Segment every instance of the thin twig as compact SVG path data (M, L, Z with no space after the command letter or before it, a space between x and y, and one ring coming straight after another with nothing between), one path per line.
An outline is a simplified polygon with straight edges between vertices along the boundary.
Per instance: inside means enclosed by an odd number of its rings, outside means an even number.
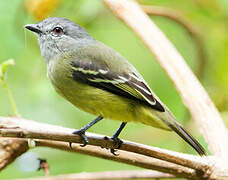
M196 75L197 75L199 79L202 79L204 75L205 71L206 63L206 52L205 47L200 34L197 28L190 23L186 18L177 12L170 8L166 7L157 6L153 6L143 5L142 8L148 15L156 16L160 16L168 18L173 21L182 26L187 32L193 40L197 49L198 58Z
M197 124L206 140L212 153L219 156L227 156L228 142L223 140L228 138L227 130L217 110L208 95L192 72L187 65L185 61L172 44L152 21L143 11L137 3L133 0L103 0L114 13L121 19L137 34L150 50L162 67L166 71L168 75L174 83L182 98L184 103L189 110L193 118Z
M46 177L28 178L22 180L77 180L102 180L113 180L132 179L143 179L160 178L164 179L171 178L177 178L174 176L169 174L163 173L157 171L147 170L133 170L129 171L113 171L101 172L85 173L87 172L81 173L72 174L53 176Z
M5 90L6 89L8 96L12 109L15 116L20 116L18 112L17 107L12 94L9 88L7 82L4 86Z
M44 172L45 176L49 176L50 172L49 173L49 168L50 168L48 163L46 159L39 158L38 161L39 159L40 165L40 166L38 170L41 170L41 168Z
M119 151L119 156L117 157L112 155L109 151L105 150L101 151L101 147L98 147L100 155L109 159L118 161L122 158L123 162L142 167L152 169L159 170L163 172L172 173L178 168L178 171L182 171L180 165L187 167L191 167L198 170L203 172L209 168L207 159L197 156L189 155L161 149L127 141L123 141L123 143L120 149L125 151ZM82 143L81 139L78 135L74 135L71 133L75 130L57 126L40 123L35 122L30 120L25 120L21 118L0 118L0 132L1 136L6 137L16 137L23 138L42 139L60 141L78 143ZM91 133L85 134L88 136L90 145L101 146L107 148L115 148L115 143L109 138L104 138L104 136ZM91 148L87 150L90 146L83 148L78 148L82 151L87 151L91 153L95 150L95 147ZM191 170L185 168L186 171L190 171L192 172L185 172L185 174L194 174ZM125 152L129 150L129 153Z
M19 114L17 110L16 104L14 100L11 92L8 86L6 79L7 70L8 66L16 64L15 63L13 59L8 59L8 60L3 62L3 63L0 64L0 84L2 84L2 86L6 89L10 103L15 116L19 116Z

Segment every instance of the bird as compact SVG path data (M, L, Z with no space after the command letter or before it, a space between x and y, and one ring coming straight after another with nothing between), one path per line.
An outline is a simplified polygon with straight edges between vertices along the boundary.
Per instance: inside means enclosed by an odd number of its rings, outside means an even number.
M133 65L122 56L117 51L92 37L83 27L66 18L60 17L50 17L36 24L28 24L24 27L37 35L41 54L47 66L47 74L57 93L78 108L88 113L95 115L95 119L83 127L71 133L77 134L82 138L84 147L88 142L88 138L85 133L92 126L103 119L108 119L121 121L120 126L111 138L119 145L115 149L111 149L111 153L115 154L116 149L120 148L122 142L118 137L128 122L137 122L157 128L175 132L202 156L206 155L206 151L194 137L178 123L175 117L169 109L156 95Z

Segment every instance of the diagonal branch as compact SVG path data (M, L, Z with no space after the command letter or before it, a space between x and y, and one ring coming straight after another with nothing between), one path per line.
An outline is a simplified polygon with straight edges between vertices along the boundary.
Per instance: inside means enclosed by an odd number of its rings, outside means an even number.
M192 72L187 65L185 61L175 48L171 43L159 29L143 11L137 3L133 0L103 0L113 12L129 26L141 39L149 49L174 83L181 96L184 103L186 105L195 121L200 129L212 153L219 156L226 156L228 147L228 141L224 141L223 139L228 139L227 130L217 110L208 95Z
M143 179L160 178L164 179L171 178L175 178L175 176L169 174L163 173L157 171L147 170L141 170L135 171L137 170L133 170L129 171L111 171L103 172L85 173L81 173L62 175L45 177L29 178L23 179L26 180L61 180L59 179L66 180L71 180L75 179L80 180L108 180L113 179L111 180L118 179Z
M94 146L89 146L82 148L78 146L74 148L78 151L86 153L92 155L126 163L150 169L152 169L167 173L178 175L183 174L187 176L195 176L194 168L198 171L204 172L210 168L209 163L206 158L170 151L144 145L127 141L123 141L123 143L119 152L119 156L114 156L108 151L95 146L101 146L107 148L115 148L115 143L109 138L104 138L104 136L99 135L91 133L87 133L89 140L89 144ZM0 118L0 133L2 137L14 137L25 138L42 139L58 141L78 143L82 143L81 138L77 135L72 135L73 129L70 129L57 126L40 123L35 122L30 120L25 120L21 118ZM66 148L70 149L67 143ZM39 144L39 141L36 143Z
M149 15L156 16L160 16L168 18L173 21L174 21L183 27L187 32L193 40L195 43L196 48L197 47L198 60L199 62L197 64L197 69L196 73L199 79L202 79L204 75L205 71L206 59L206 51L201 37L199 32L197 28L190 23L186 18L175 11L173 9L166 7L152 6L145 5L141 6L144 11L145 12Z

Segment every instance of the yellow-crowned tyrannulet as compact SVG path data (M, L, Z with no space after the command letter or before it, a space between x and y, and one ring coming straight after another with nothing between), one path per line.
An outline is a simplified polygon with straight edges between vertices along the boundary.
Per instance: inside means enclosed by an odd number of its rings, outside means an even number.
M98 116L95 120L73 133L78 134L83 138L85 144L89 143L85 133L86 130L97 122L104 118L122 121L121 126L112 137L114 140L119 141L118 136L128 121L138 122L155 127L167 130L173 130L196 150L200 155L204 155L205 151L199 143L178 123L173 115L170 111L159 99L153 92L142 77L130 63L116 51L104 44L96 40L87 33L83 28L71 21L65 18L59 18L53 17L45 20L37 24L29 24L24 27L37 34L41 53L47 65L48 76L56 90L60 95L80 109L87 112ZM114 153L113 148L110 152Z

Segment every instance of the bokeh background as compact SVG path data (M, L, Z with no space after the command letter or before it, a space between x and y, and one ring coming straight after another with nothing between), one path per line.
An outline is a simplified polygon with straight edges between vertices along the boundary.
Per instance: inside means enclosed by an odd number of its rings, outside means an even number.
M90 121L95 117L77 109L57 95L46 76L46 67L40 54L36 36L22 27L29 23L35 23L49 16L66 17L83 26L92 36L117 50L133 64L160 98L173 112L181 123L206 147L206 144L184 106L180 97L165 73L160 67L144 45L127 26L114 16L101 0L19 0L0 1L0 63L8 59L13 58L17 64L8 69L7 81L16 102L20 114L23 118L78 129ZM172 42L185 59L191 68L196 73L221 113L226 123L228 119L228 39L227 33L228 25L228 0L222 0L208 1L204 0L139 0L139 4L165 7L169 8L186 20L200 40L196 41L181 25L166 17L150 16ZM20 159L9 166L0 173L0 179L8 179L41 176L45 173L31 168L36 162L30 159L38 157L47 159L50 166L50 174L55 175L82 172L140 169L139 168L93 157L46 148L36 148L30 150L29 158ZM137 142L182 152L197 154L175 134L139 124L129 123L122 133L121 138ZM103 120L88 131L111 136L121 123L109 120ZM0 116L7 116L13 113L5 90L0 85Z

